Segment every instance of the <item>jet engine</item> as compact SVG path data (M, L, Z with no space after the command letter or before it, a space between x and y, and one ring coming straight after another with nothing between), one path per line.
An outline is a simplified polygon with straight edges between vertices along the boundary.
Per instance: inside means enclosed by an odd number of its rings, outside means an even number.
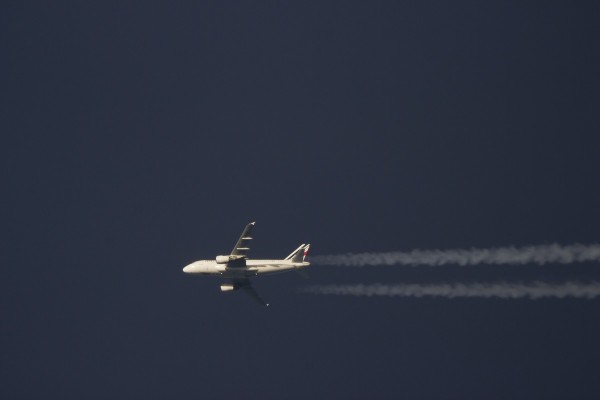
M245 258L244 256L236 255L230 255L228 256L224 255L220 255L216 257L216 263L219 264L229 264L229 266L237 266L235 267L244 266L245 264Z
M216 257L216 263L219 264L226 264L234 260L231 260L230 256L228 256L220 255Z
M220 287L221 291L224 292L233 291L239 289L239 287L234 285L235 284L222 284Z

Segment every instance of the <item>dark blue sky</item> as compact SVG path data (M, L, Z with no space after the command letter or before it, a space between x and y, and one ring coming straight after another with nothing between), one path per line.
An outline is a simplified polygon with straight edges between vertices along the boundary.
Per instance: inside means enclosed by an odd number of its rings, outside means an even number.
M598 398L597 366L600 360L600 300L461 300L316 297L295 292L306 282L294 274L260 278L254 285L273 305L265 310L241 294L219 294L218 280L183 275L184 264L230 251L245 223L256 220L252 257L285 256L301 242L312 242L314 254L356 252L599 241L600 101L599 6L594 2L315 2L214 2L111 4L4 3L0 10L0 159L2 180L0 302L0 398L354 398L467 399ZM309 283L599 279L596 263L569 266L363 269L313 267Z

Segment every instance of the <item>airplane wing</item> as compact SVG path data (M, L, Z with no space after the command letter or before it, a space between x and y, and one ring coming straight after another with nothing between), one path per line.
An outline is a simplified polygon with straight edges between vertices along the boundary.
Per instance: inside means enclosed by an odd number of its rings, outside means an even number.
M248 251L250 250L249 245L249 241L252 240L251 233L254 226L256 222L252 222L247 224L231 253L231 255L240 256L246 256Z
M256 291L252 285L250 283L249 279L245 278L247 279L234 279L233 281L234 285L238 287L253 298L256 301L260 304L264 306L269 306L269 304L264 301Z

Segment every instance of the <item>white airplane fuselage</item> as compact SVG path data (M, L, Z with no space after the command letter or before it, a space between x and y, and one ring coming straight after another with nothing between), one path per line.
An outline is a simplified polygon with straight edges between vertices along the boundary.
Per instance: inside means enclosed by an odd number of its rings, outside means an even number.
M236 278L279 273L307 267L311 264L305 261L298 262L294 262L290 260L271 260L245 259L245 265L239 266L230 266L225 263L218 263L214 260L202 260L196 261L184 267L183 272L191 274L209 275L218 276L225 278Z
M247 224L231 252L227 255L219 255L211 260L198 260L184 267L183 272L189 274L216 276L229 280L229 282L221 284L220 288L222 292L229 292L241 289L261 304L265 306L270 305L263 300L250 283L250 278L254 276L280 273L305 268L311 264L305 260L311 244L302 244L284 259L265 259L259 260L247 259L247 254L250 249L249 242L253 239L251 235L255 222Z

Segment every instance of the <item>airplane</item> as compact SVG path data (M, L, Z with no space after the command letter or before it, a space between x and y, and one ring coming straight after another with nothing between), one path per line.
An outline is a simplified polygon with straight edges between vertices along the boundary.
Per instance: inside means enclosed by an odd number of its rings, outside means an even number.
M308 267L310 263L305 260L311 244L302 244L284 259L276 259L256 260L248 259L249 243L252 239L251 234L256 222L247 224L236 244L229 255L219 255L213 260L202 260L196 261L184 267L183 272L188 274L211 275L229 279L229 283L221 284L220 288L223 293L241 289L263 306L270 306L259 295L251 284L249 278L255 276L279 273L294 270L301 273L301 269Z

